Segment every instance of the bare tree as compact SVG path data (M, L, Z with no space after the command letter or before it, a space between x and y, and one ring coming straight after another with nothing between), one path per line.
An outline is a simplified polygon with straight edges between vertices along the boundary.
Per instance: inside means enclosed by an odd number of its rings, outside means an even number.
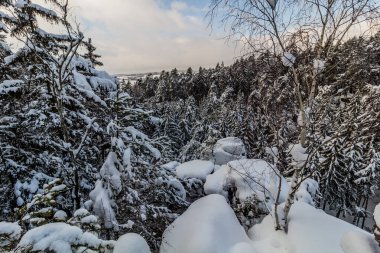
M318 81L326 60L330 57L335 48L339 47L347 38L354 36L363 36L377 25L379 20L379 3L375 0L303 0L299 1L293 0L211 0L208 16L211 24L214 28L217 23L223 24L226 31L228 40L236 40L244 45L245 49L251 53L258 54L268 51L282 60L285 66L287 66L292 80L293 92L298 105L299 117L298 121L300 129L299 134L299 141L302 147L306 146L306 137L309 124L307 113L312 109L318 89ZM295 167L290 190L285 206L285 230L287 225L287 216L294 200L294 194L298 188L302 170L307 167L307 160L304 165Z

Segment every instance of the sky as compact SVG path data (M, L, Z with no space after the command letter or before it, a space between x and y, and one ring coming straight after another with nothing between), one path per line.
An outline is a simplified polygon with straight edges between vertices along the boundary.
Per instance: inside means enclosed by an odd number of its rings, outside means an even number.
M165 70L169 70L175 67L181 70L191 67L197 70L199 66L208 67L215 66L217 62L232 63L239 55L239 51L234 43L227 44L222 32L211 32L206 15L209 2L208 0L95 0L71 0L71 8L85 35L92 38L104 64L103 68L114 74L142 73Z

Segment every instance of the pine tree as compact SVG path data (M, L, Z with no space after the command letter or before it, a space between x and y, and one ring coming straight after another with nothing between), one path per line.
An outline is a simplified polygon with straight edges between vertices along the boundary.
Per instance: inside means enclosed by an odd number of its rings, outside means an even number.
M96 47L94 47L92 43L92 39L90 37L87 42L84 42L84 44L86 48L87 51L86 54L83 55L84 58L90 60L94 67L97 66L103 66L103 63L98 60L101 56L95 53L96 49Z

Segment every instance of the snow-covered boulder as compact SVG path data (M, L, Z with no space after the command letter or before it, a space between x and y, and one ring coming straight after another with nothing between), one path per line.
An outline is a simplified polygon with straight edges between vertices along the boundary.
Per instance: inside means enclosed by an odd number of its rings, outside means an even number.
M183 163L176 167L176 173L177 177L182 179L191 178L195 178L203 180L203 181L206 180L206 176L210 174L214 169L214 164L210 161L196 160L195 160Z
M215 161L215 164L220 165L222 165L234 160L240 159L246 157L246 152L244 144L242 140L238 138L234 137L229 137L222 139L218 140L214 147L213 152L214 157Z
M219 195L209 195L196 201L164 231L160 253L223 253L238 252L236 248L238 244L247 251L249 240L244 230L235 215L234 212L223 197ZM249 252L254 253L253 249ZM240 243L248 243L243 245Z
M129 233L119 237L119 238L116 242L114 248L113 253L151 253L150 249L147 243L144 238L139 235L135 233Z
M220 194L227 197L229 188L236 187L235 197L244 202L249 197L254 197L259 200L267 202L268 207L269 206L274 203L278 192L280 181L281 183L281 188L279 201L283 202L287 196L288 190L288 185L286 181L274 167L274 166L263 160L255 159L242 159L240 160L232 161L222 167L206 178L206 182L204 186L204 190L206 194Z

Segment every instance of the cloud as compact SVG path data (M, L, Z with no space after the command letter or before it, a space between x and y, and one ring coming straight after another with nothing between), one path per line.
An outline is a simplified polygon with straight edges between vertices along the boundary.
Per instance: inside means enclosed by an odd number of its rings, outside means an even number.
M210 32L207 28L207 21L203 19L204 10L182 1L172 1L168 6L164 5L162 0L113 0L107 1L81 0L71 0L71 7L80 22L86 36L92 37L95 45L98 49L98 53L102 55L102 60L105 64L104 68L113 73L130 73L152 71L159 71L163 69L170 69L175 67L183 69L189 66L196 68L200 66L213 66L218 62L224 61L226 63L232 62L236 54L234 46L228 47L223 39L216 39L215 35L210 36Z

